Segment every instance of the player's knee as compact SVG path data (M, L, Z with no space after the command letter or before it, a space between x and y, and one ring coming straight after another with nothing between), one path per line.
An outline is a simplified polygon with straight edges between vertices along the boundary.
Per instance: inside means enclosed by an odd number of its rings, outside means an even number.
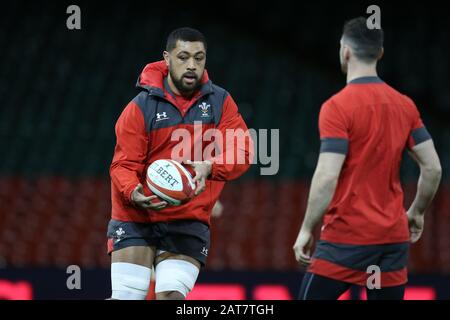
M144 300L147 296L151 275L151 269L147 267L135 264L119 262L111 263L112 299L127 300Z
M185 298L185 296L181 293L177 291L168 291L164 292L161 292L156 294L156 299L159 300L184 300Z
M187 295L193 288L199 273L198 267L191 263L183 260L173 259L167 259L157 263L155 270L155 292L158 298L167 299L176 299L185 298Z

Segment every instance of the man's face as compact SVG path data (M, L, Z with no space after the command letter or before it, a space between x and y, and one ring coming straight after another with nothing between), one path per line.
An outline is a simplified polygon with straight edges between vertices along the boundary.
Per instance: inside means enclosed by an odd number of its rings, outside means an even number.
M340 43L340 47L339 54L341 69L344 74L346 74L348 69L348 59L347 57L349 53L348 52L349 48L348 47L344 42L342 38L341 37Z
M206 52L203 43L199 41L191 42L178 40L175 48L170 52L164 51L164 57L167 64L168 64L170 76L172 81L181 94L190 94L200 87L200 82L205 68L206 58Z

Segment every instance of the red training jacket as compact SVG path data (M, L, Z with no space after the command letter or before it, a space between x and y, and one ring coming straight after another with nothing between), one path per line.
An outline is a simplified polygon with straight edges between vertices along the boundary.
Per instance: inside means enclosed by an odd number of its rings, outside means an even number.
M111 182L112 218L120 221L151 222L182 220L198 220L209 225L211 211L223 188L226 181L238 178L249 168L253 154L253 144L246 125L238 110L237 106L227 91L215 85L210 81L206 69L201 80L201 87L192 98L187 109L182 104L183 100L173 94L167 84L168 69L164 60L146 65L138 79L137 86L141 91L125 108L117 121L115 128L117 142L110 170ZM203 152L213 149L210 141L216 141L218 148L207 159L213 162L211 174L206 183L205 191L188 202L179 206L171 206L159 211L138 209L131 202L131 194L138 183L142 184L146 195L152 194L145 181L147 168L152 162L159 159L192 160L206 160L203 156ZM226 135L228 129L237 129L248 134L244 139ZM228 158L236 160L239 154L244 160L237 163L224 160ZM218 132L222 133L223 141L212 139Z

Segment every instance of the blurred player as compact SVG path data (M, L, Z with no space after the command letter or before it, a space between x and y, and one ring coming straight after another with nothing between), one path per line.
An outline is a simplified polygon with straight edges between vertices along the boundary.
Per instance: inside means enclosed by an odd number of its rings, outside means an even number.
M172 139L175 131L189 134L189 152L195 151L194 145L206 146L194 134L194 121L201 121L203 132L210 128L220 131L224 138L226 129L240 129L248 133L247 127L229 93L211 82L205 69L206 57L206 40L198 30L187 28L174 30L168 37L163 61L148 64L139 77L137 87L142 90L126 107L116 123L116 134L117 142L110 172L112 183L112 217L108 226L108 251L112 257L111 271L112 299L145 299L148 291L152 265L155 269L155 290L157 299L184 299L194 286L201 267L205 264L210 244L209 224L211 211L223 188L225 181L237 178L247 170L250 163L251 141L224 143L222 153L201 161L187 161L195 171L196 197L184 205L168 207L166 202L158 200L145 185L145 175L148 165L158 159L172 158L172 152L179 142ZM216 160L230 152L243 154L245 163L224 163Z
M368 30L365 18L361 17L349 21L344 25L340 51L341 70L347 75L347 86L323 104L319 118L321 145L318 163L312 180L308 203L303 223L294 247L296 259L309 267L301 285L299 299L336 299L353 284L365 286L369 275L366 271L369 266L378 266L381 271L381 289L366 288L368 299L402 299L407 278L407 263L409 243L418 241L423 230L425 212L433 198L440 182L441 174L440 163L430 136L423 124L418 111L412 100L396 91L377 76L376 66L383 53L383 31L379 29ZM406 148L421 168L416 197L406 213L403 207L403 193L399 178L400 162ZM313 231L324 215L321 236L312 258Z

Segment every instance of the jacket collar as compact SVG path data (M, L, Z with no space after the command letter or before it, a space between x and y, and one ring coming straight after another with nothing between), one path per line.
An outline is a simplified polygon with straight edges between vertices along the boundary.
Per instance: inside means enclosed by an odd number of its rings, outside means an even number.
M139 76L136 85L137 88L143 89L148 91L150 95L154 95L163 98L167 98L163 90L164 86L164 80L168 75L169 71L167 66L164 60L156 62L147 64ZM212 82L209 79L208 75L207 70L205 70L202 77L201 81L201 85L198 96L202 96L213 92Z
M383 83L383 79L382 81L378 76L365 76L367 77L362 77L356 78L347 83L350 84L360 84L377 83Z

